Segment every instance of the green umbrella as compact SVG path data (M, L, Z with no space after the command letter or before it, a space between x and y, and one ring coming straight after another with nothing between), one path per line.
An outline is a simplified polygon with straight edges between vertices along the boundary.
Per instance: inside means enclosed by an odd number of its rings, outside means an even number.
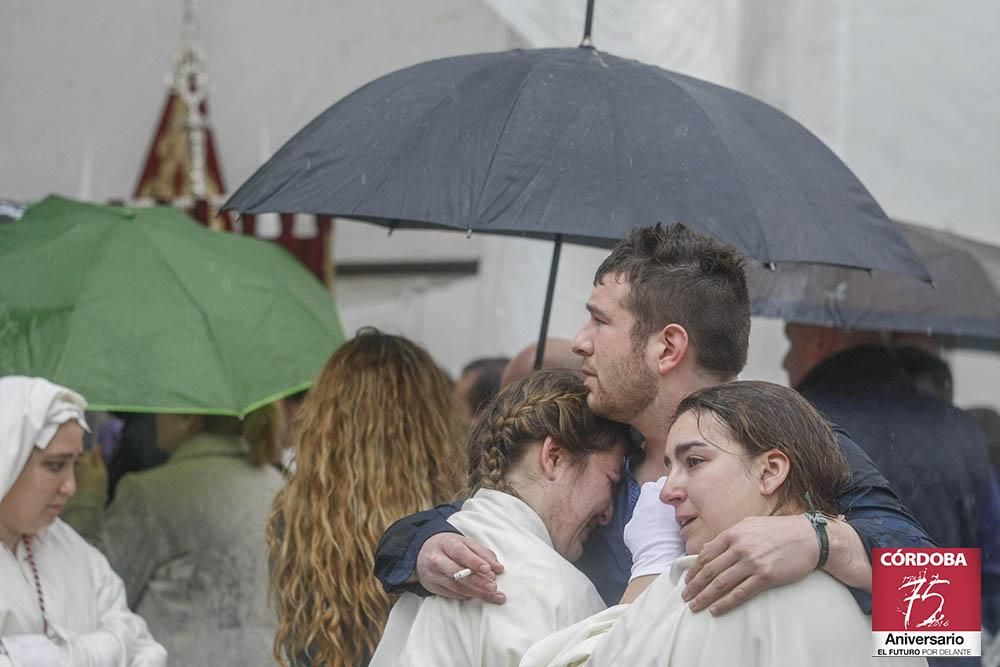
M79 391L99 410L200 413L242 416L262 405L310 386L327 358L345 338L335 302L321 284L286 251L268 242L207 230L173 208L127 208L92 205L52 196L29 208L20 221L0 226L0 374L39 375Z

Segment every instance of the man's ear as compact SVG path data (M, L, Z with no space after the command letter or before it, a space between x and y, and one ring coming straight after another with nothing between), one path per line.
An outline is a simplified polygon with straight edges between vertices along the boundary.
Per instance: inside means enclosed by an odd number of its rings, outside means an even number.
M761 455L758 459L758 467L761 493L765 496L772 496L780 488L787 478L790 470L790 461L785 453L777 449L772 449Z
M540 467L543 477L551 481L556 479L570 461L569 453L557 439L547 435L542 444L540 452Z
M680 324L672 323L665 326L657 335L657 354L656 363L659 374L663 375L679 365L684 359L689 348L689 339L686 330Z

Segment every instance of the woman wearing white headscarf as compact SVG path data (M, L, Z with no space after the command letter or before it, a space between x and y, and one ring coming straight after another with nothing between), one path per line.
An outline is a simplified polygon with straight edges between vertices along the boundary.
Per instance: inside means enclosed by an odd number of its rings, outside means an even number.
M124 585L103 556L57 517L75 490L74 464L81 454L86 402L80 395L42 379L12 376L0 378L0 542L0 667L158 667L166 664L166 651L151 637L144 621L127 607Z

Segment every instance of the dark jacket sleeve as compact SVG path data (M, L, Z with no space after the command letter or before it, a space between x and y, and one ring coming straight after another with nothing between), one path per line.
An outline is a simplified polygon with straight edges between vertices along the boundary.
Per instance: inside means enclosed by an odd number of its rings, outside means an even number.
M860 537L870 559L874 548L936 548L937 546L912 516L892 489L885 478L862 448L853 441L847 433L835 425L834 432L851 470L851 478L841 490L837 506ZM871 615L871 595L866 592L850 589L864 613Z
M388 528L380 540L375 555L374 573L388 593L399 593L407 591L423 596L429 595L419 584L407 584L406 580L414 573L418 554L425 541L433 535L444 532L461 533L447 522L447 518L460 509L462 502L438 506L398 520Z

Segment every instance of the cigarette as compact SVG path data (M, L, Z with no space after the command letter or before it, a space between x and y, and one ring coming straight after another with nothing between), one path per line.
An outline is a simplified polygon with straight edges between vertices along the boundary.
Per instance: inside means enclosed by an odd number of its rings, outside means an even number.
M459 571L452 575L453 580L457 582L471 575L473 572L470 568L466 568Z

